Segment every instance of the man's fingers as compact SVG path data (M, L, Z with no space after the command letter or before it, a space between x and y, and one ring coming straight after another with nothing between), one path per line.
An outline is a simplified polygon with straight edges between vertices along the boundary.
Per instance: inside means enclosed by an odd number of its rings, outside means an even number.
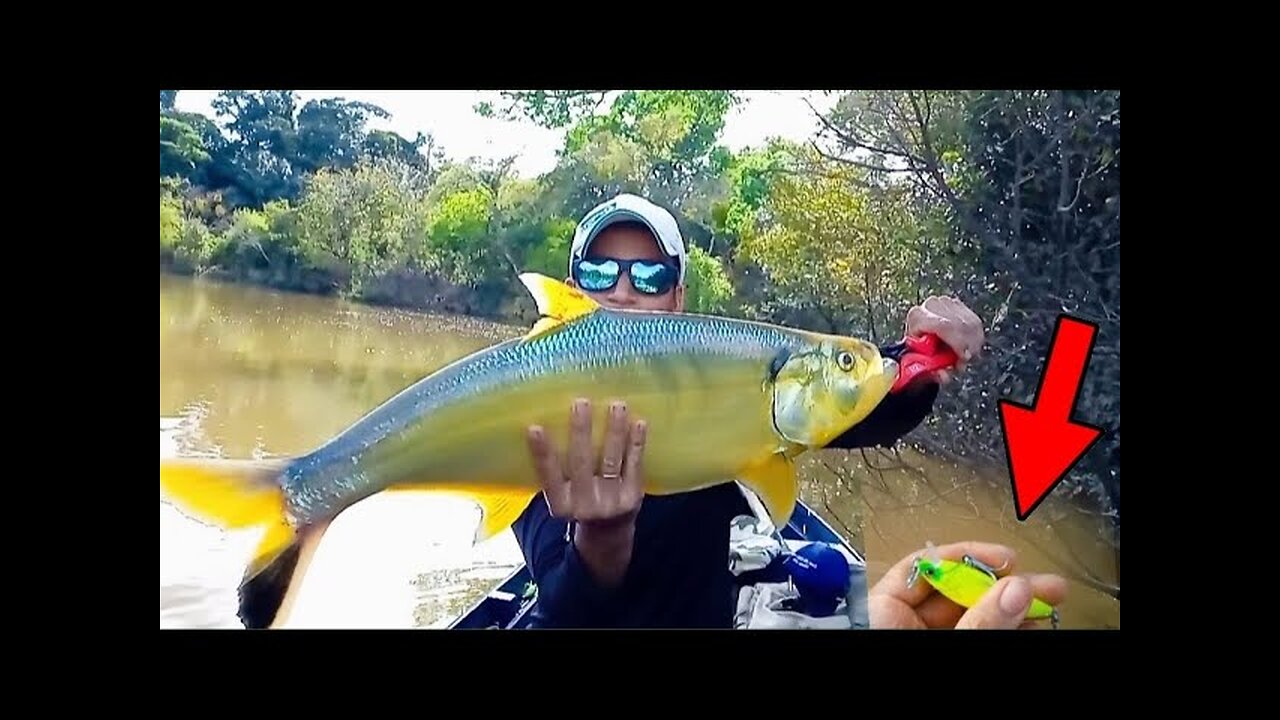
M929 596L916 607L915 611L927 628L954 628L967 609L940 594L934 593Z
M926 629L920 618L913 609L896 599L883 594L869 596L868 601L868 617L870 629L908 629L917 630Z
M563 474L559 460L543 428L539 426L531 426L527 434L527 441L533 459L538 480L543 489L551 514L556 517L569 509L566 479Z
M1069 585L1065 578L1054 574L1031 574L1025 576L1031 584L1033 593L1035 597L1053 606L1057 606L1063 603L1067 599Z
M887 594L897 598L914 608L935 592L923 577L918 578L913 588L906 588L914 560L926 551L921 549L906 556L892 566L870 592ZM939 546L933 550L940 559L960 560L967 554L1004 573L1010 572L1016 561L1016 554L1013 549L1002 545L970 541L965 541Z
M917 328L923 318L928 315L927 311L921 306L913 306L907 313L905 321L905 335L909 336L916 335L920 332Z
M629 430L627 410L625 403L621 402L614 402L610 408L600 467L600 475L606 489L609 487L609 483L621 483L624 455L627 448Z
M1016 629L1022 625L1033 598L1032 583L1024 576L1003 577L988 591L974 607L965 612L955 625L955 629Z
M941 296L930 296L920 305L909 309L906 319L906 335L915 336L927 333L935 334L958 354L957 369L962 370L980 353L984 338L981 321L974 312L956 298Z
M633 424L628 440L628 445L624 462L621 492L621 503L623 511L630 511L639 506L643 497L643 454L647 437L647 424L642 420Z
M596 502L594 477L595 473L591 432L591 413L589 400L579 399L572 404L570 416L567 475L574 506L580 508L592 505Z

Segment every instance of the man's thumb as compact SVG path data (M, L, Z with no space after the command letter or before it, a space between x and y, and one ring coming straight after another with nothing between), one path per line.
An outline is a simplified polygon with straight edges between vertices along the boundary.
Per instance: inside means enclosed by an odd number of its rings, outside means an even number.
M1017 629L1025 619L1025 615L1032 601L1032 591L1029 581L1019 576L1011 576L1002 579L973 607L964 614L957 623L956 629Z

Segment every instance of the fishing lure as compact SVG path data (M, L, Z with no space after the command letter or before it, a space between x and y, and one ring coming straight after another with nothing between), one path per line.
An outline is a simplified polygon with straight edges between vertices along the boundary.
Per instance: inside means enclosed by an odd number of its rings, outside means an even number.
M927 333L917 337L909 337L885 349L884 356L892 358L899 363L899 373L890 393L899 393L921 375L953 367L958 363L958 357L955 351L949 347L935 334Z
M941 559L932 543L928 543L926 552L915 559L907 584L910 589L921 576L940 593L949 599L966 608L972 608L997 581L997 573L1005 568L995 569L966 553L960 561ZM1026 619L1050 619L1053 628L1057 629L1060 621L1058 610L1042 600L1034 597L1027 613Z

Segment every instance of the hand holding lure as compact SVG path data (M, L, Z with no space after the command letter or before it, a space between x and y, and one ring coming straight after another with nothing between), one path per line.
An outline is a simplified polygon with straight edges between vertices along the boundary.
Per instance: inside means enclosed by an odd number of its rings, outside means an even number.
M965 554L959 562L941 558L932 542L928 542L926 552L915 559L907 584L908 589L912 587L921 576L941 594L962 607L971 608L978 603L984 594L994 586L998 579L997 573L1005 569L1007 565L995 570L971 555ZM1050 619L1053 628L1057 629L1060 621L1058 610L1039 598L1034 597L1026 615L1027 620Z

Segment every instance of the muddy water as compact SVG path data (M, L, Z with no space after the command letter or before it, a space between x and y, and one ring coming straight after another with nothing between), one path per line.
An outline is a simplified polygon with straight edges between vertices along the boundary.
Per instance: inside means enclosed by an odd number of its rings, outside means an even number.
M868 580L873 586L896 561L925 547L929 541L938 546L959 541L977 541L1007 545L1017 553L1013 572L1055 573L1068 580L1068 599L1060 606L1061 628L1120 628L1118 554L1110 521L1096 506L1065 500L1062 492L1051 494L1025 523L1017 520L1005 467L970 468L908 451L896 454L884 451L851 456L844 468L844 477L857 480L862 502L861 528L868 557Z
M310 449L426 373L473 350L509 336L518 329L456 317L436 317L360 306L327 299L161 275L160 455L284 456ZM391 628L439 626L450 621L517 565L521 557L510 531L472 549L471 538L479 518L478 510L461 500L401 495L392 500L376 496L344 513L328 532L308 574L289 626L312 628ZM195 522L161 502L160 545L161 627L240 627L235 614L235 587L257 536L253 533L227 533Z
M519 333L521 329L466 318L408 313L314 297L161 275L160 423L161 455L283 456L310 449L426 373L476 349ZM892 562L930 541L939 544L965 538L1006 543L1019 551L1019 570L1076 574L1115 583L1115 560L1099 518L1073 510L1051 497L1024 527L1017 522L1009 503L1007 480L994 473L978 476L921 456L906 456L911 467L888 468L901 460L893 455L871 455L875 469L867 467L862 454L826 450L802 464L802 497L869 556L869 580L874 583ZM521 555L509 531L475 548L470 547L479 512L465 501L402 494L394 498L374 497L345 512L330 529L311 566L290 626L325 628L437 627L448 624L517 565ZM160 543L161 627L240 627L235 614L235 587L256 537L251 533L230 534L198 524L161 502ZM1119 601L1075 579L1062 613L1064 627L1119 627Z

